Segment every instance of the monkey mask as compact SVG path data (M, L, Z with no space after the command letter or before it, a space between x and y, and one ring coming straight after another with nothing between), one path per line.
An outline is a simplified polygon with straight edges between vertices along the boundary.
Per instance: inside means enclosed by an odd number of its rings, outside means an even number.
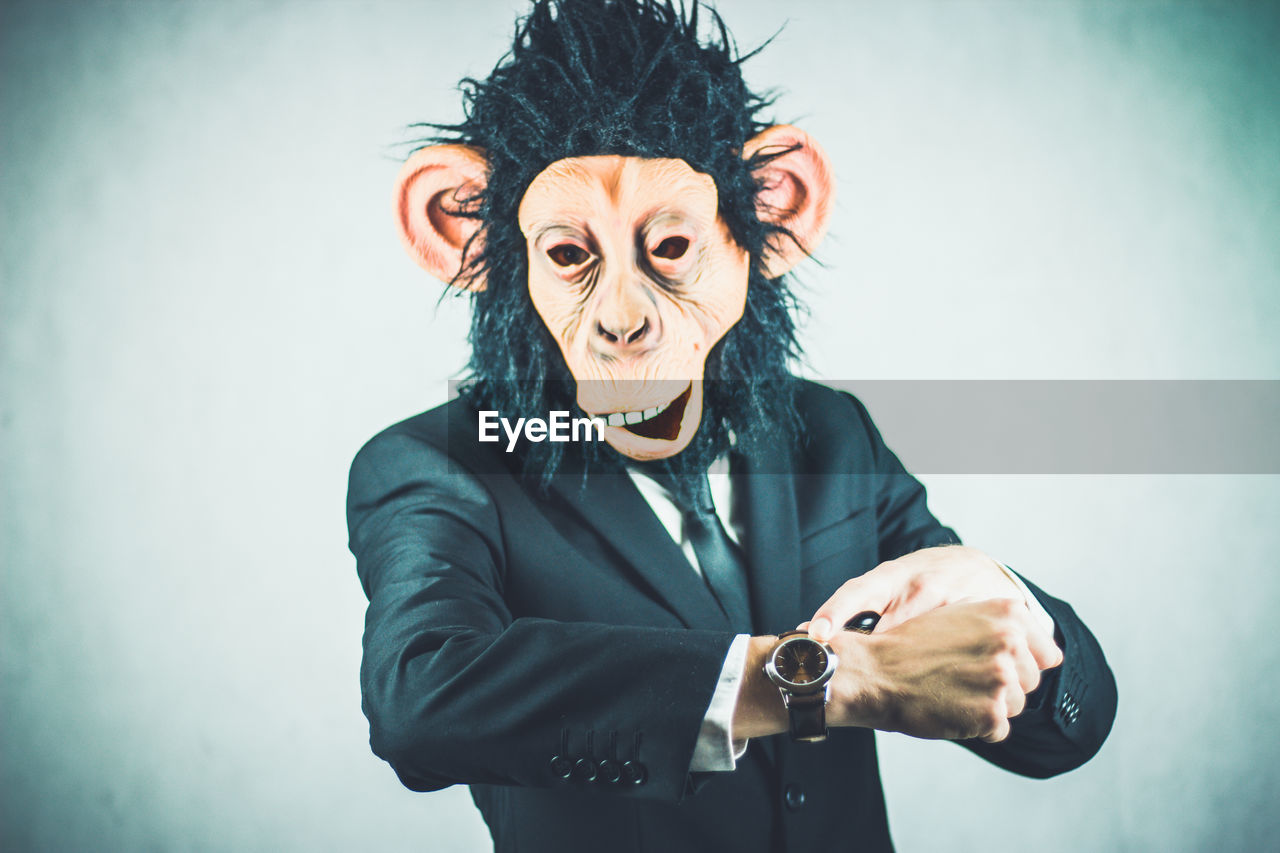
M502 226L516 225L523 252L505 261L522 268L525 291L508 297L529 300L574 379L578 408L605 421L604 438L613 449L633 460L665 459L688 447L702 420L704 372L709 353L743 317L753 267L768 281L777 280L808 254L825 233L834 192L827 156L807 134L791 126L757 126L749 138L709 139L693 149L714 148L721 164L728 148L749 183L749 209L729 212L715 177L694 157L672 156L669 124L626 114L625 104L648 103L652 89L680 85L674 73L632 76L630 91L607 81L614 114L636 126L627 133L634 139L659 126L646 145L573 133L574 110L589 116L601 108L590 103L556 105L553 114L569 113L564 148L523 167L525 176L504 206L488 196L498 165L482 139L433 145L414 151L399 173L394 196L395 218L405 250L425 271L454 286L477 294L486 291L499 260L490 251L490 232L505 206ZM553 43L563 54L566 42L583 35L563 32L580 6L601 6L576 2L539 3L516 43L534 44L536 24L560 29ZM668 4L616 2L602 8L657 19L680 34L698 26ZM629 44L609 61L629 68L653 63L648 44ZM764 235L753 248L735 234L744 221ZM627 29L605 30L597 37L623 41ZM512 115L510 134L520 134L520 116Z

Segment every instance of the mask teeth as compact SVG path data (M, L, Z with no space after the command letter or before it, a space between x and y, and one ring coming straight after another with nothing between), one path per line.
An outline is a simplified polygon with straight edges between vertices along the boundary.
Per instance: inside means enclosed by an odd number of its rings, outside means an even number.
M608 415L598 415L594 419L611 426L622 426L626 424L633 424L648 420L665 411L671 404L670 402L660 406L655 406L642 411L622 412L612 413Z

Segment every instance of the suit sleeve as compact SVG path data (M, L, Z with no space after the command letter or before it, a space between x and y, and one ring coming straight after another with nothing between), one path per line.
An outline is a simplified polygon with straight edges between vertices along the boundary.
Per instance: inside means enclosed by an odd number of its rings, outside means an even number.
M1011 720L1011 735L1004 741L992 744L977 740L961 742L965 747L1000 767L1025 776L1046 778L1077 768L1097 753L1110 730L1118 707L1115 680L1096 639L1067 603L1053 597L1018 575L1056 623L1055 639L1064 652L1064 664L1043 674L1040 686L1028 696L1027 706L1019 716ZM924 487L902 465L885 444L862 404L855 399L854 403L865 424L872 446L872 458L878 480L877 519L880 533L879 560L889 560L926 547L960 543L954 531L940 524L928 509Z
M350 544L368 601L360 683L373 752L389 762L407 788L424 792L460 783L542 786L569 784L552 772L551 759L567 750L567 758L604 758L610 732L617 732L619 760L629 759L638 739L647 780L637 785L591 785L620 795L679 800L689 789L688 770L698 732L732 637L726 633L568 622L512 616L503 598L507 546L496 505L480 478L461 470L442 452L412 435L387 432L375 438L358 453L351 470L347 508ZM594 732L594 754L586 755L587 731Z
M1029 696L1023 713L1012 719L1010 737L998 743L986 743L979 740L963 741L963 745L990 762L1013 772L1038 778L1047 778L1079 767L1096 754L1110 732L1117 709L1117 691L1114 677L1096 639L1067 603L1051 596L1026 579L1021 578L1054 620L1056 627L1055 639L1064 653L1064 663L1043 674L1041 684Z
M928 509L926 491L923 485L905 469L897 457L886 445L863 404L854 397L849 396L864 427L870 446L870 459L876 486L876 513L878 536L878 561L884 562L924 548L960 543L960 539L953 530L941 524Z

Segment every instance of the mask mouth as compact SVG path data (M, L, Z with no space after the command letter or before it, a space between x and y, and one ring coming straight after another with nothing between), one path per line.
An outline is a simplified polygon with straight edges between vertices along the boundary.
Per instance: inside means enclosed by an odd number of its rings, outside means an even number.
M681 393L669 402L642 410L595 415L594 419L606 426L617 427L642 438L674 441L679 435L683 418L692 394L693 384L691 380Z
M692 382L683 392L664 408L647 419L634 423L626 423L622 427L632 433L644 438L672 441L678 437L685 410L691 396Z
M603 437L613 449L624 456L641 461L667 458L679 453L689 444L700 425L703 401L701 379L686 380L682 391L669 402L636 411L594 415L593 419L602 427ZM666 380L675 388L680 380Z

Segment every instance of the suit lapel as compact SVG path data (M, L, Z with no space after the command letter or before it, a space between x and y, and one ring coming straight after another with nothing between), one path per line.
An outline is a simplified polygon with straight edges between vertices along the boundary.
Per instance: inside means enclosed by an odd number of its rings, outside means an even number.
M693 568L626 473L599 473L583 479L577 466L567 462L564 475L555 477L553 488L619 555L661 601L689 628L728 630L728 623L706 584Z

